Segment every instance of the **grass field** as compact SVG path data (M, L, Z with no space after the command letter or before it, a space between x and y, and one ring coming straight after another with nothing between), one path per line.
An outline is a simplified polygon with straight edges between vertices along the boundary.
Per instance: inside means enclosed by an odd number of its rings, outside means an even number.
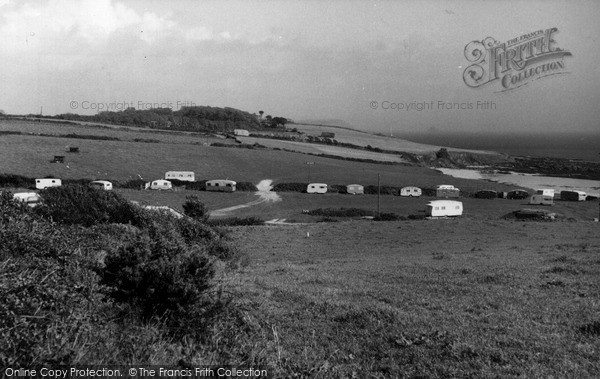
M382 222L357 221L337 223L233 228L232 237L249 255L249 264L229 278L228 287L235 290L237 302L253 332L239 337L243 342L237 354L254 354L268 360L286 377L298 374L315 377L430 378L594 378L600 375L598 353L600 346L600 242L597 223L532 223L462 219L456 220Z

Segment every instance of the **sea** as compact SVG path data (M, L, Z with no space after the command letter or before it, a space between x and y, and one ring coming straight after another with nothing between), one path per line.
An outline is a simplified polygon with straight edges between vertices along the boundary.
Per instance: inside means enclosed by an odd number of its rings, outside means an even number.
M517 132L498 134L500 133L409 133L397 135L397 137L416 142L447 147L494 151L515 156L548 157L575 159L600 163L600 131L596 133L585 133L581 132L567 133L535 133ZM600 181L554 177L514 172L508 174L493 173L483 169L474 168L469 170L451 169L441 169L445 174L460 178L481 179L509 184L522 188L534 189L543 188L552 188L557 191L568 190L580 190L595 196L600 195Z

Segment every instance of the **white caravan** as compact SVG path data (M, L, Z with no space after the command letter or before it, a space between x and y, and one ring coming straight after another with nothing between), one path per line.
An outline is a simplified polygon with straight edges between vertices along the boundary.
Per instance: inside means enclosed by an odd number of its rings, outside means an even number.
M463 211L463 206L462 202L458 201L448 200L436 200L428 203L425 211L426 215L432 217L454 217L462 215Z
M310 183L307 187L307 193L314 193L323 194L327 192L328 186L327 184L323 183Z
M62 183L61 179L53 178L45 178L41 179L36 179L36 189L45 189L51 187L57 187L62 185Z
M553 205L554 197L554 189L537 189L530 199L529 204L534 205Z

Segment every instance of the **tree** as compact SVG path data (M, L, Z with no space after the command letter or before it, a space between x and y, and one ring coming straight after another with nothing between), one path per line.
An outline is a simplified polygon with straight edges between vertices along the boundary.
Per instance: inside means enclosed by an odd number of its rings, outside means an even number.
M271 126L274 127L285 127L285 124L289 121L285 118L281 117L274 117L273 119L272 117Z
M262 119L262 117L264 113L264 111L260 110L259 110L259 112L258 112L260 116L260 119Z
M199 200L197 196L193 195L189 195L191 196L186 196L186 202L183 204L184 214L194 219L199 221L204 222L208 219L208 211L204 203Z

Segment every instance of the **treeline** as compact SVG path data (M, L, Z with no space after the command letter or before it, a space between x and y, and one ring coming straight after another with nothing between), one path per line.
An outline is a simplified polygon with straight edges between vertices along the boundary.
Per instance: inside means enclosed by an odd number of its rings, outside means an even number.
M81 115L69 113L46 117L57 119L72 121L94 122L108 124L163 129L168 129L190 131L221 132L237 129L261 129L261 124L256 115L236 109L228 107L223 108L206 106L188 106L174 112L171 108L154 108L146 110L137 110L133 107L120 111L104 111L94 115Z

